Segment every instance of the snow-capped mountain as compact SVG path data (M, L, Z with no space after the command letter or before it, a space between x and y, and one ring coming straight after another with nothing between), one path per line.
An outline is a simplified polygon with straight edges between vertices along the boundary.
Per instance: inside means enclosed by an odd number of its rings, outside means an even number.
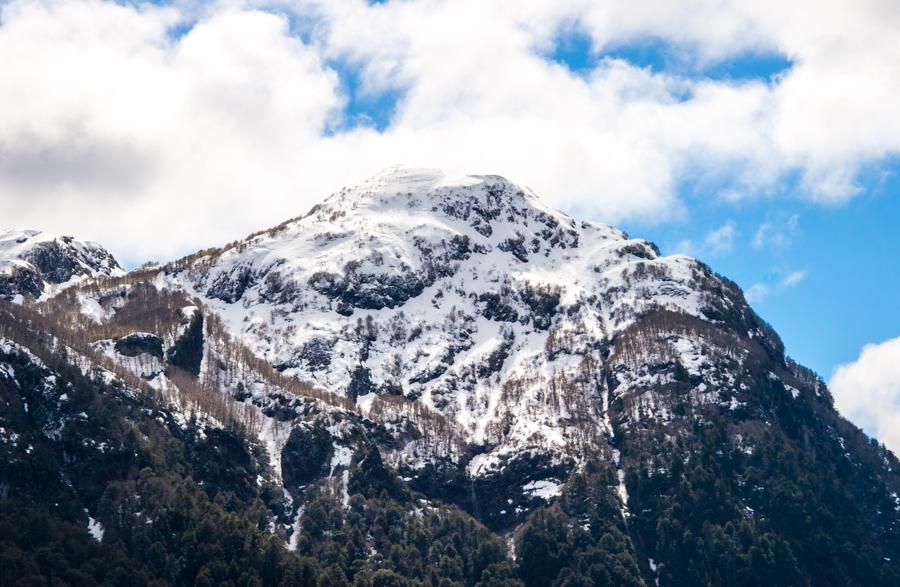
M73 284L52 297L38 289L36 305L0 304L0 398L40 407L0 422L0 449L15 430L14 462L28 462L21 438L45 433L47 450L59 452L72 503L82 500L91 525L121 524L121 511L138 511L113 540L141 561L147 549L122 537L148 524L126 490L111 497L77 489L85 456L69 447L98 404L69 406L69 391L83 403L67 361L116 405L128 407L126 431L137 425L157 456L134 464L128 475L152 462L171 484L173 470L196 481L218 506L250 516L264 530L338 575L368 586L385 570L407 578L455 576L453 584L477 585L890 584L900 583L900 462L837 413L822 379L786 357L778 335L750 308L738 286L686 255L662 256L655 246L606 225L576 220L547 206L529 189L497 176L452 177L435 170L396 167L332 195L304 215L219 249L208 249L164 266L148 266L124 275L99 246L71 245L84 272L57 273L14 237L2 256L29 262L47 283ZM93 436L120 445L119 460L142 454L103 426ZM18 472L0 467L0 487L18 488ZM438 551L423 537L425 518L433 538L445 537Z
M467 446L476 447L479 455L468 464L472 476L499 470L517 455L537 451L565 461L585 434L603 434L608 430L599 389L572 390L568 383L584 376L598 377L617 336L649 311L668 310L715 322L729 319L738 323L744 336L769 337L733 286L721 282L705 266L685 256L661 257L653 244L626 235L609 226L575 220L546 206L528 189L496 176L449 177L436 170L392 168L365 182L336 193L302 217L219 250L185 260L167 277L168 283L196 295L224 319L231 333L285 374L353 399L365 413L373 396L403 396L451 420ZM410 447L399 459L421 467L423 456ZM548 404L548 393L557 388L567 396Z
M7 230L0 230L0 297L9 300L22 296L38 299L49 296L65 287L91 277L102 277L121 276L124 272L112 255L97 243L77 240L70 236L59 236L35 230Z

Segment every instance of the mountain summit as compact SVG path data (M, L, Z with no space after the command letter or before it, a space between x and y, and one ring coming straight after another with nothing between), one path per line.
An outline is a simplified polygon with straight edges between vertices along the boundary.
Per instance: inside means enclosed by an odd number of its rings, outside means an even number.
M8 405L39 405L40 422L28 416L3 425L20 439L10 451L25 463L20 438L33 438L58 459L58 475L69 480L66 497L105 528L117 528L103 541L151 567L145 548L127 538L146 520L120 517L131 490L110 488L139 472L174 492L195 491L311 559L333 583L507 585L684 584L897 584L900 580L900 479L896 457L837 414L822 379L786 357L779 336L750 308L737 285L684 255L662 256L654 245L602 224L575 220L547 206L530 190L497 176L449 177L439 171L396 167L332 195L304 215L221 248L205 250L170 264L100 281L87 279L32 307L3 306ZM125 419L143 430L144 461L120 455L103 488L83 479L85 458L107 463L105 453L66 448L88 429L94 442L111 446L111 428L92 429L93 411L73 425L62 373L72 363L119 406L140 400L156 404L103 417ZM172 563L173 582L193 583L201 570ZM7 472L0 482L30 496L24 482ZM218 581L235 580L226 567L208 570ZM44 375L21 380L23 362ZM172 551L171 538L160 538L159 553ZM52 339L34 339L35 323ZM161 515L168 527L184 523Z
M35 230L8 230L0 230L0 297L8 300L20 296L28 296L37 299L88 277L121 276L124 272L112 255L96 243L77 240L70 236L59 236Z
M728 321L747 339L777 355L778 339L757 319L734 286L716 277L706 266L684 256L661 257L653 244L630 237L608 226L574 220L546 206L528 190L497 176L448 177L433 170L393 168L367 181L334 194L307 215L214 252L182 262L169 278L172 287L191 292L225 319L230 331L284 374L349 398L365 410L371 398L398 395L450 420L466 445L477 448L478 456L469 463L469 472L477 476L504 469L515 459L535 451L555 462L581 453L571 443L611 432L608 410L602 408L604 389L572 383L599 378L618 337L642 316L663 311L716 324ZM397 457L416 468L435 455L422 456L410 448ZM548 405L548 388L561 395Z

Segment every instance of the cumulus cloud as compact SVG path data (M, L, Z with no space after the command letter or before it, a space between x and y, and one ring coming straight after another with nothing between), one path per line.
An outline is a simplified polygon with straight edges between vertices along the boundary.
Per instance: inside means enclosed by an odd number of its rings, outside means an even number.
M900 454L900 337L878 344L867 344L856 361L837 367L834 372L829 383L836 405L843 415L883 442L894 452Z
M609 222L631 219L663 221L686 212L677 188L685 179L723 186L720 195L735 198L778 192L786 179L801 177L800 192L812 200L837 201L853 196L859 167L900 151L900 82L893 73L900 54L900 8L889 2L680 2L566 0L507 2L417 0L371 4L362 0L234 0L201 4L120 4L99 0L16 0L0 5L0 212L5 223L76 233L103 242L128 261L168 257L237 237L301 213L329 192L397 162L439 166L456 173L499 173L530 186L556 206ZM793 66L772 79L730 80L703 76L704 67L749 53L787 55ZM692 73L656 71L604 55L605 49L660 38L690 63ZM358 72L360 96L400 95L388 125L381 131L352 123L366 117L348 114L347 71ZM574 30L591 38L595 66L576 73L547 57L563 35Z
M323 65L318 53L290 35L287 18L261 11L218 11L195 25L179 39L172 36L182 16L172 8L130 7L92 0L87 2L15 3L4 6L0 28L0 168L0 217L17 224L88 235L138 256L168 256L195 245L191 232L215 242L253 223L274 221L265 208L284 207L299 186L296 171L304 152L319 142L330 115L341 104L337 76Z

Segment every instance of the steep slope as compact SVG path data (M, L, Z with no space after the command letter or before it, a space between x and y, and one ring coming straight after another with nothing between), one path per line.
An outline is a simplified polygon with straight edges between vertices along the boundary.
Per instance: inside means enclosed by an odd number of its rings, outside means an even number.
M0 298L11 300L26 297L37 299L49 296L67 286L90 277L119 276L125 273L110 253L96 243L75 240L72 236L58 236L34 230L8 230L0 230Z
M0 582L4 585L157 585L220 584L229 580L244 584L280 578L285 584L312 585L303 577L317 574L314 562L284 551L278 538L264 532L282 510L280 490L256 478L268 469L264 452L237 429L224 427L205 415L189 417L163 402L141 382L106 369L91 349L68 345L54 334L59 325L21 307L0 302Z
M214 316L203 321L200 308L185 305L185 297L140 284L129 284L108 323L78 322L79 306L66 306L70 290L38 307L0 303L0 585L223 585L348 586L347 575L358 585L407 584L407 577L451 576L456 584L520 585L501 541L460 511L411 493L387 467L365 435L379 432L323 395L287 383L283 389L265 367L238 357L242 349L219 338ZM269 461L270 450L257 437L275 432L285 422L280 462ZM198 343L206 350L202 377L177 355ZM409 555L400 568L391 564L400 548ZM343 445L333 445L332 437L344 433ZM236 386L219 388L227 380Z

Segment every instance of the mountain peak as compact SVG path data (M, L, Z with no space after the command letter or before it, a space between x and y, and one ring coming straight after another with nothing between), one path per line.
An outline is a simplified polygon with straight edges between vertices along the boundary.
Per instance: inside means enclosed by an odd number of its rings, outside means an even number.
M580 240L609 242L628 239L627 235L608 225L591 222L578 222L544 202L528 188L498 175L450 175L436 169L394 166L362 182L348 186L329 196L305 215L263 233L257 233L244 242L248 245L272 238L283 240L305 239L312 233L351 236L362 249L387 248L400 259L410 257L397 249L400 242L435 243L466 240L477 249L512 251L520 261L526 258L525 247L548 258L549 251L577 247Z
M437 168L430 168L401 165L392 165L364 181L360 185L386 192L397 192L426 193L440 186L463 186L478 182L477 178L469 176L454 177Z
M463 209L476 208L489 215L500 216L502 211L513 212L504 216L515 216L529 209L571 220L544 203L529 189L498 175L450 175L437 168L422 168L397 165L388 168L361 182L344 188L324 200L314 211L324 209L332 212L337 209L348 212L359 209L369 210L376 209L400 212L407 210L417 212L444 212L453 215Z
M106 277L124 274L116 259L98 243L78 240L71 236L58 235L31 229L2 229L0 233L0 297L7 299L16 299L20 296L28 296L36 299L54 292L68 285L89 277Z
M424 195L438 191L467 188L487 183L492 184L503 184L523 189L504 177L497 175L455 175L449 174L438 168L417 167L399 164L387 168L357 185L357 189L368 189L381 193L396 193L412 195Z
M769 348L769 333L756 319L737 290L719 279L704 266L685 256L662 257L654 245L604 225L574 219L548 206L529 190L497 175L451 177L438 170L395 167L332 195L305 216L214 253L202 254L169 271L165 282L191 293L225 318L226 328L287 376L343 396L366 412L374 397L401 397L453 424L459 437L481 452L470 465L470 473L480 477L501 470L514 456L536 450L563 460L572 452L570 434L581 434L565 415L546 408L544 390L560 381L584 377L582 361L601 363L615 348L617 336L651 313L669 312L699 321L728 321ZM515 401L496 402L497 389L515 390ZM421 464L420 456L397 454L393 458ZM591 433L603 433L605 424L597 424Z

